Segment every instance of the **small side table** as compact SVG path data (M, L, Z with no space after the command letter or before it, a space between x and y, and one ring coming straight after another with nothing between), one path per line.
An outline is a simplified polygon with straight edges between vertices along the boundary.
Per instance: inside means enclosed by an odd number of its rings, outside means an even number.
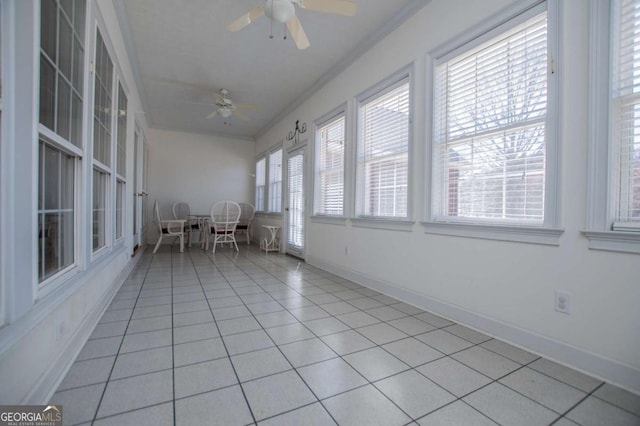
M266 254L270 251L279 251L280 247L279 245L279 241L277 238L277 233L280 228L279 226L263 225L262 224L262 228L266 230L265 234L267 234L262 238L260 242L260 246L261 250L265 250Z

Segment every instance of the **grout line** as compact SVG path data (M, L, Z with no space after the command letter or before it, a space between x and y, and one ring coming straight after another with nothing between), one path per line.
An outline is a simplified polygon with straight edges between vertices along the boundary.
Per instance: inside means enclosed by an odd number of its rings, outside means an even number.
M175 339L174 316L174 281L173 270L174 272L173 263L173 245L170 248L171 282L171 349L171 355L172 363L171 367L172 377L172 403L173 421L173 425L175 426L177 422L176 419L176 389L175 366Z

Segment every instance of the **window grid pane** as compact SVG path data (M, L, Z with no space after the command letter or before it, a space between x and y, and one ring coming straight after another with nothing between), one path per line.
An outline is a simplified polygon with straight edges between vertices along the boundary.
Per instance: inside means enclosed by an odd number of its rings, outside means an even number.
M265 211L265 198L266 164L266 160L267 159L263 158L256 162L256 182L255 199L256 211Z
M117 173L122 177L126 177L126 148L127 126L127 98L121 85L118 83L118 100L117 123L117 159L116 157L117 165Z
M612 191L615 209L613 222L640 222L640 0L619 0L614 2L612 27L613 31L612 92L612 106L613 154L615 161L612 178L613 186Z
M124 208L123 204L124 200L125 182L117 179L116 188L116 239L121 238L124 234Z
M316 160L315 197L315 214L343 216L344 212L343 206L344 200L344 157L345 117L343 113L341 116L322 126L318 129L318 144Z
M108 174L94 168L93 173L93 234L92 232L93 238L92 247L94 252L106 245L106 200L107 192Z
M541 224L544 218L547 95L547 14L544 12L465 53L436 67L434 133L434 167L436 184L433 189L434 211L437 217L451 217L523 222Z
M408 162L410 101L409 82L404 80L400 84L360 105L359 115L360 119L360 129L357 150L358 202L357 211L360 216L395 217L402 218L408 217Z
M282 196L282 161L283 151L281 149L269 155L269 212L274 212L278 213L281 212Z

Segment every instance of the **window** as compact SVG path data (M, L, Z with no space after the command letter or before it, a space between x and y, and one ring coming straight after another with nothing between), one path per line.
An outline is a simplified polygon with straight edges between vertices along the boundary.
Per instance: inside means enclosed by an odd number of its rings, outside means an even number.
M408 190L410 123L410 90L409 77L406 72L400 78L383 89L361 99L359 103L357 153L357 193L356 212L360 217L408 218Z
M107 245L107 220L109 208L108 197L109 192L108 188L111 181L112 145L112 125L113 97L112 93L113 83L113 65L101 33L97 30L95 58L94 111L93 142L93 241L92 246L94 252Z
M255 199L255 203L256 211L265 211L265 194L266 172L266 158L262 158L256 162L256 180Z
M121 84L118 84L118 104L116 126L117 143L116 152L117 171L116 188L116 240L124 236L124 216L125 210L123 203L125 199L124 194L126 186L125 178L126 176L126 149L127 127L127 99Z
M282 148L270 154L269 159L269 189L268 191L269 203L268 207L270 212L281 213L282 197L282 159L283 153Z
M39 186L38 201L38 272L39 282L43 281L74 263L75 246L74 242L75 210L74 196L75 192L75 176L76 160L75 156L67 154L41 138L39 144L39 171L38 182Z
M317 127L316 135L316 151L314 213L320 215L344 216L344 176L345 134L345 116L344 112Z
M84 59L85 1L41 1L39 66L40 82L39 90L38 201L38 278L41 284L76 263L76 199L78 191L76 172L83 153L82 133L83 127L82 119L84 74L83 69Z
M590 139L588 185L587 229L584 233L590 239L590 248L623 252L640 253L640 78L640 1L634 0L591 1L591 50Z
M454 41L430 55L432 78L433 125L430 134L431 173L428 177L431 191L428 195L426 232L541 244L558 245L563 230L559 228L557 177L559 173L558 148L556 140L558 108L557 81L557 1L551 0L541 3L519 2L492 18L468 36L466 44Z
M611 125L611 155L615 164L611 174L613 213L613 230L640 231L640 2L632 0L618 0L613 2L612 25L612 70L610 91L611 99L610 121Z
M542 224L544 217L545 172L548 50L547 45L547 13L542 12L478 46L452 58L441 61L436 65L434 99L435 106L433 155L434 165L433 209L437 218L460 218L491 221Z

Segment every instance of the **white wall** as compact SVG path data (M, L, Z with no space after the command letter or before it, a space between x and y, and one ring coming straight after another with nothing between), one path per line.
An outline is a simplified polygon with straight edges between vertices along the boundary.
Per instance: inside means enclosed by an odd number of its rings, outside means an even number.
M352 114L356 95L407 64L414 63L415 76L414 95L413 218L416 222L411 233L344 226L307 222L307 261L429 309L533 351L640 392L640 308L640 259L638 255L589 250L587 240L580 232L585 226L588 131L588 2L581 0L561 0L560 43L563 56L559 64L561 99L560 129L561 161L561 226L565 229L559 247L425 234L419 222L424 219L425 185L425 126L426 54L512 3L508 0L473 2L462 0L434 0L366 53L293 112L258 139L256 153L268 149L270 141L282 139L297 119L308 124L347 100ZM572 314L568 316L553 311L555 289L572 292ZM354 158L348 158L347 185L352 185ZM353 147L353 129L348 129L347 145Z
M162 218L172 218L171 209L174 202L181 201L189 202L192 214L208 214L213 202L223 200L253 203L254 179L252 175L255 171L255 145L253 141L154 129L147 133L149 145L149 167L148 171L149 181L149 215L153 214L152 207L155 200L159 202ZM150 215L147 236L149 243L155 244L158 234ZM167 239L166 243L172 243L171 239Z
M91 198L90 194L91 152L87 150L78 184L81 204L77 210L78 234L76 249L78 266L69 277L51 292L41 291L37 281L37 212L36 203L38 167L37 99L39 75L38 63L39 35L38 2L33 1L3 2L3 65L3 98L1 152L2 169L0 223L2 231L0 266L0 283L5 326L0 329L0 404L40 404L47 403L129 271L141 256L131 260L133 219L131 205L125 204L125 237L103 250L98 258L91 258ZM88 68L95 41L95 26L97 21L128 91L127 176L129 180L125 200L132 200L134 115L143 109L111 0L87 1L89 14L87 32L89 41L86 46L84 105L85 111L84 146L91 144L92 84ZM141 119L138 123L145 132L146 123Z

